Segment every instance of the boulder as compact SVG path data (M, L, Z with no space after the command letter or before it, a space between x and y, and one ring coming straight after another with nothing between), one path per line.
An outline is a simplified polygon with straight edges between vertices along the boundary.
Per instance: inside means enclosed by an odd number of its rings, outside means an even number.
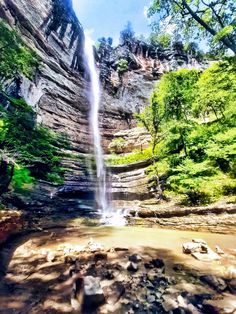
M236 311L236 304L235 297L232 297L231 295L227 295L223 298L219 298L212 300L206 300L203 304L203 309L204 313L221 314L234 314Z
M157 269L162 273L166 272L165 271L165 265L162 259L154 259L153 258L152 263L156 269Z
M129 261L127 264L126 269L129 271L133 272L137 272L138 271L138 267L137 263L136 263Z
M206 262L210 261L217 260L221 259L221 257L210 249L209 249L207 253L201 252L195 252L191 254L192 256L198 260L202 261L206 261Z
M146 262L145 264L144 262L144 266L146 269L150 269L154 268L154 266L151 262Z
M107 302L110 304L116 304L124 293L125 293L125 287L122 282L118 281L114 282L109 288L110 291L109 292L108 291L109 295L107 298Z
M154 303L156 299L154 295L150 294L147 296L147 302L150 303Z
M173 270L177 272L183 271L184 270L184 266L181 264L174 264L173 266Z
M197 238L193 238L192 241L192 242L197 243L198 243L202 244L207 245L207 242L205 240Z
M236 294L236 279L233 279L228 282L228 287L231 293Z
M216 290L220 292L222 292L226 290L227 286L226 282L221 278L213 275L203 275L205 276L201 276L200 279L201 281L206 283L211 287Z
M49 262L53 262L55 259L55 253L51 251L49 252L48 253L46 257L46 260Z
M97 308L97 307L105 302L105 299L103 291L100 284L100 279L97 277L90 276L86 276L85 278L84 276L84 304L86 309L91 309Z
M217 245L216 244L215 249L216 253L220 255L224 255L225 254L223 250Z
M195 252L200 252L201 250L202 245L201 243L189 242L185 242L187 243L183 243L182 247L183 249L183 253L186 254L191 254Z
M96 262L101 261L106 261L107 259L107 254L105 253L98 252L100 253L95 253L94 257L94 261Z
M114 279L115 275L114 277L114 272L110 270L104 269L103 274L102 274L104 279L110 280Z
M175 296L171 295L163 295L163 300L164 300L162 304L163 307L166 312L172 311L178 308L179 306L179 304Z
M129 261L134 262L132 263L136 263L141 262L142 258L141 256L137 254L132 254L134 255L129 256Z
M115 246L114 251L118 252L127 251L130 249L121 247L116 247Z

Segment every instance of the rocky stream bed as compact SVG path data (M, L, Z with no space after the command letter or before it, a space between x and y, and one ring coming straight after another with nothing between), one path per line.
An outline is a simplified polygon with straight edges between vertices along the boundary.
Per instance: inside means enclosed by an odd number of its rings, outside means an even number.
M26 234L9 239L1 248L0 314L17 313L165 313L236 313L236 285L235 272L236 262L235 237L231 235L226 235L168 230L154 228L128 227L117 228L107 227L89 227L81 225L77 227L57 228ZM198 260L190 254L183 254L183 245L188 242L184 249L197 251L204 258L214 251L216 258L205 260Z

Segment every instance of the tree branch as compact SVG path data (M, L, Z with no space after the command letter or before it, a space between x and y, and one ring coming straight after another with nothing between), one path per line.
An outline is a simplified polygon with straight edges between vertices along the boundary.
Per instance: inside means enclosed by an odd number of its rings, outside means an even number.
M183 5L189 13L195 20L196 21L212 35L215 36L217 33L217 31L212 28L203 20L195 13L187 3L186 0L182 0L182 3ZM236 44L231 42L228 38L222 37L220 40L226 47L230 49L236 54Z

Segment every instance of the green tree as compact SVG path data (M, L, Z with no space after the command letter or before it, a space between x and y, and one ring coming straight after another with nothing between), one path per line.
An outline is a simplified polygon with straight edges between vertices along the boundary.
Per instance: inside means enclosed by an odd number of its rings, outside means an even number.
M141 113L135 115L136 119L143 124L143 125L152 137L152 151L154 157L154 155L156 146L158 142L162 137L162 136L163 135L159 136L160 129L160 125L164 116L158 101L158 94L155 90L151 96L151 104L144 109Z
M129 68L128 63L128 61L127 60L122 58L122 59L119 60L117 64L117 70L120 75L124 74Z
M181 0L154 0L149 10L149 16L157 15L159 20L163 20L171 15L171 22L174 23L183 34L197 37L202 36L209 39L211 43L220 43L225 47L236 53L236 28L235 17L236 5L235 0Z
M222 198L235 201L236 185L235 173L236 165L236 115L235 110L236 100L236 82L235 59L231 58L220 62L214 63L202 73L195 70L181 70L163 75L159 83L155 89L151 104L141 115L141 120L151 135L156 133L153 127L153 109L158 108L158 115L159 119L158 126L158 140L153 154L155 163L149 171L158 175L160 184L165 196L173 198L181 203L193 205L206 204Z
M235 106L236 92L236 62L234 58L233 58L213 64L211 67L204 71L199 80L196 87L198 90L198 96L195 102L195 111L199 117L200 116L211 118L211 113L214 114L216 119L220 118L224 116L225 109L231 105L231 107Z
M149 40L151 43L151 44L155 45L159 45L164 48L168 48L170 46L171 42L171 35L166 33L160 33L162 34L156 33L151 33L150 37L149 35Z
M188 120L190 115L191 107L192 102L194 98L195 85L197 81L200 73L196 70L192 70L182 69L175 72L170 72L164 75L161 80L157 88L158 96L160 104L163 108L164 113L166 121L175 119L176 120Z

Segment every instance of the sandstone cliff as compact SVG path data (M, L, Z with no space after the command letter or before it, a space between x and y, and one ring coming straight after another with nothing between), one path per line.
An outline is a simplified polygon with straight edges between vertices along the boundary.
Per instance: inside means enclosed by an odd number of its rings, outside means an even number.
M24 42L37 53L40 59L40 66L32 81L23 76L4 85L7 92L13 92L22 97L33 107L37 114L37 121L55 132L67 134L70 144L67 157L63 163L67 170L65 177L65 184L61 187L51 185L46 182L41 182L24 202L18 199L13 201L14 205L27 208L39 209L43 207L52 209L85 208L80 204L79 199L93 199L94 181L91 175L93 164L90 157L92 151L91 138L88 123L90 110L87 96L89 83L86 79L83 56L84 31L73 10L71 0L44 0L40 1L28 0L1 0L0 15L12 28L16 28ZM132 114L138 112L147 104L152 90L162 73L172 68L183 66L192 66L192 62L183 51L180 44L171 48L173 49L164 51L140 41L135 41L130 45L124 44L114 48L108 45L100 45L96 58L100 69L103 91L101 102L100 121L104 151L108 152L107 148L117 132L124 130L129 134L129 130L137 125ZM147 199L149 195L144 164L137 166L133 169L116 169L112 175L114 198L124 200ZM120 77L117 65L120 59L127 59L128 65L127 71Z
M60 195L70 195L89 198L94 189L89 172L90 163L88 154L91 153L91 138L88 124L89 108L87 94L89 82L84 77L83 47L84 37L83 29L73 10L71 0L34 1L18 0L1 0L0 11L0 17L14 29L16 29L26 45L36 52L40 59L40 65L32 81L23 76L12 81L4 82L4 88L8 93L23 97L36 111L38 122L56 132L67 134L70 144L68 155L73 157L65 159L64 164L68 170L65 176L65 185L60 190ZM101 114L101 122L104 127L104 137L110 139L113 132L129 127L128 122L122 117L127 116L120 106L108 104L103 106ZM34 199L31 206L35 207L35 202L39 201L41 205L45 203L50 204L50 197L56 194L55 187L42 182L30 199Z

